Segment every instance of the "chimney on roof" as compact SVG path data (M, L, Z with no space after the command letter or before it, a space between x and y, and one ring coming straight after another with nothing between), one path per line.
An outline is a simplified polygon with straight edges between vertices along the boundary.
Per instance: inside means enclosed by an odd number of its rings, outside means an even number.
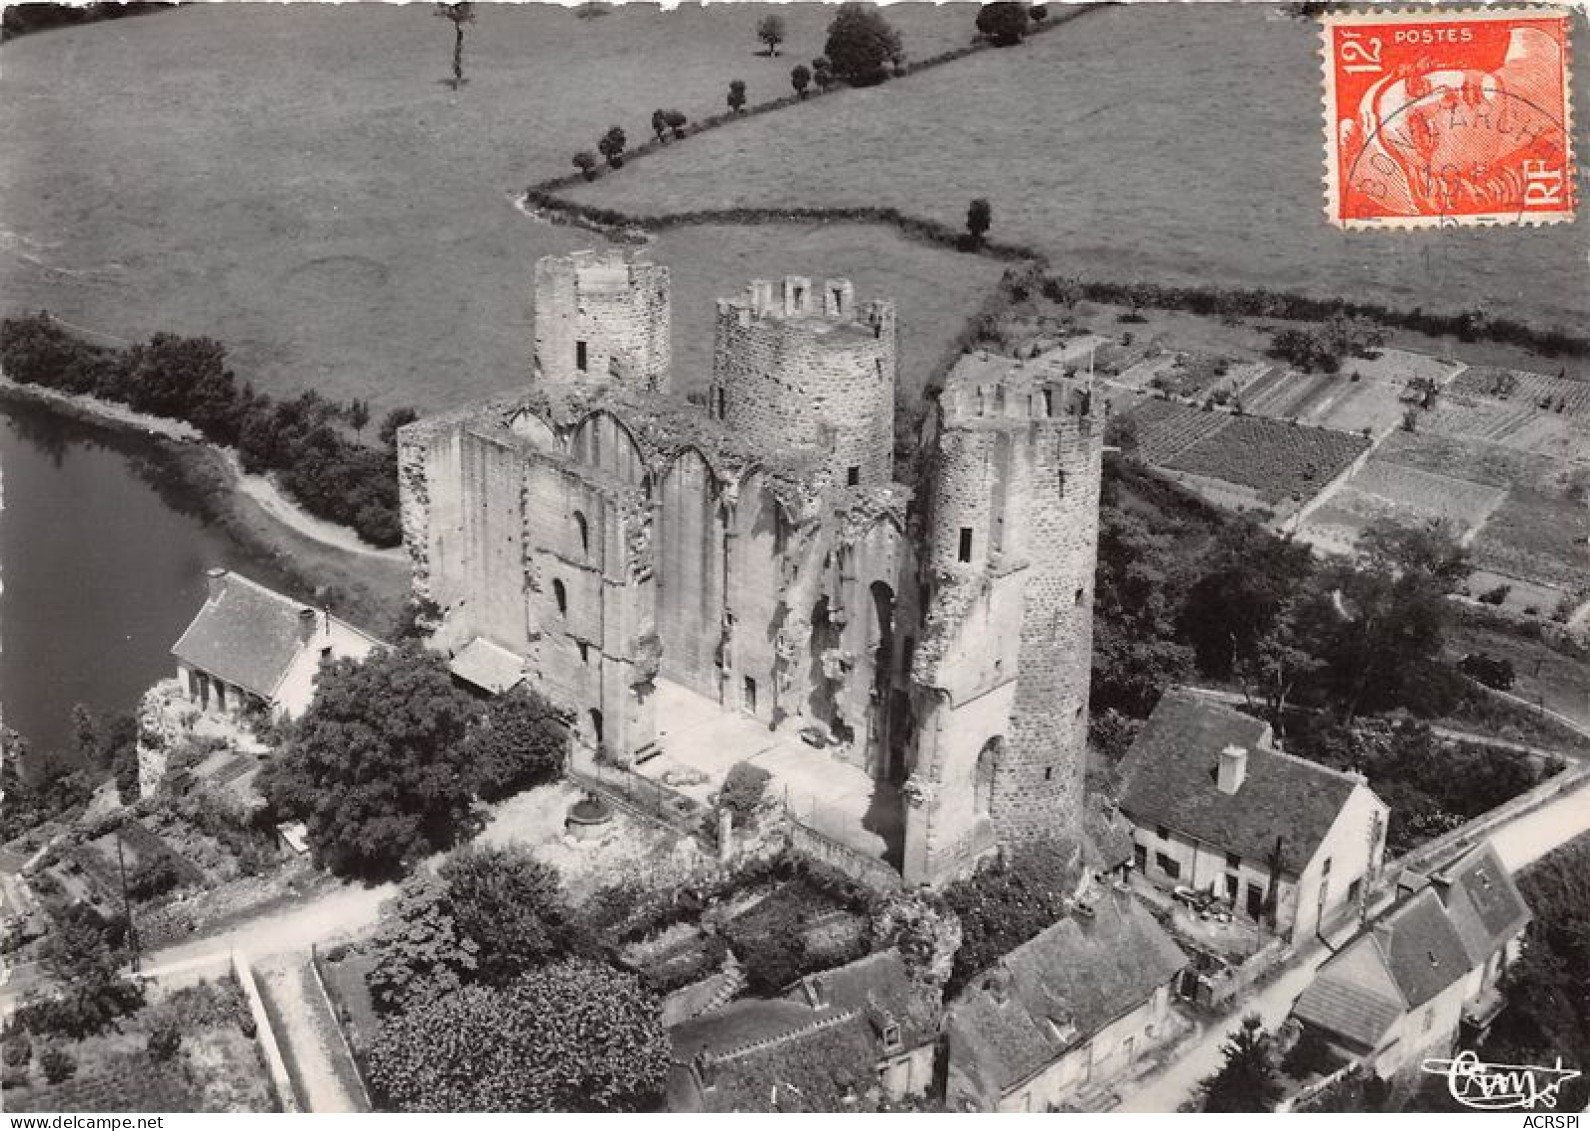
M317 629L320 615L314 608L304 607L299 611L299 628L298 633L300 642L307 645L313 638Z
M219 598L225 590L228 571L221 567L213 567L206 570L207 586L207 599L213 600Z
M1228 745L1220 752L1217 783L1220 792L1230 795L1237 793L1246 777L1248 751L1244 746Z

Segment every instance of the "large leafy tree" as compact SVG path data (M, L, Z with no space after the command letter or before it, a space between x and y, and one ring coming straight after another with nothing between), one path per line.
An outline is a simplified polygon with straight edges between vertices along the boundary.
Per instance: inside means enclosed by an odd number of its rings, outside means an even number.
M875 5L852 2L842 4L829 27L824 56L830 63L834 74L854 85L869 85L882 81L887 75L887 66L902 57L901 37Z
M493 699L482 724L470 734L467 755L481 798L493 802L553 779L561 771L568 744L567 729L552 707L537 694L520 687Z
M1241 1025L1229 1035L1221 1049L1225 1058L1220 1069L1202 1082L1204 1095L1203 1110L1207 1112L1272 1112L1283 1094L1271 1035L1264 1030L1261 1019L1255 1014L1243 1018Z
M1420 710L1419 693L1434 683L1428 678L1440 653L1451 611L1447 597L1470 571L1466 554L1449 530L1439 526L1410 528L1384 522L1371 525L1359 539L1357 561L1337 563L1322 570L1298 619L1299 643L1321 661L1326 689L1349 720L1359 713L1401 704Z
M633 976L598 963L576 959L538 968L500 989L477 985L437 998L382 1024L370 1051L371 1082L400 1110L441 1112L532 1111L630 1112L654 1109L661 1100L670 1066L670 1048L657 1001Z
M1108 498L1101 514L1095 595L1095 628L1091 701L1094 710L1113 708L1133 717L1146 717L1166 687L1183 681L1192 669L1192 651L1176 638L1176 623L1187 565L1174 538L1151 527L1142 517L1114 505Z
M997 46L1010 46L1020 43L1026 35L1031 18L1028 3L1011 0L997 0L981 7L975 21L977 30L990 42Z
M492 846L471 845L451 856L438 872L445 887L445 898L460 939L470 945L478 963L477 980L502 986L557 955L581 948L580 932L561 894L559 875L520 845Z
M460 934L444 884L429 875L416 875L404 880L396 897L383 906L381 918L370 945L376 961L367 979L376 1006L388 1010L413 1008L435 998L458 991L478 970L478 945Z
M1254 661L1260 641L1274 632L1285 608L1296 598L1313 571L1313 561L1307 545L1276 536L1256 524L1237 521L1221 526L1209 555L1201 565L1201 575L1189 588L1181 612L1179 630L1195 651L1199 670L1218 678L1229 677L1240 663Z
M282 752L260 776L265 795L278 814L303 821L316 862L341 876L384 877L399 873L418 857L449 847L471 828L474 782L467 754L467 732L479 709L472 699L455 687L440 658L411 646L376 652L362 662L340 659L322 667L314 701L294 727Z

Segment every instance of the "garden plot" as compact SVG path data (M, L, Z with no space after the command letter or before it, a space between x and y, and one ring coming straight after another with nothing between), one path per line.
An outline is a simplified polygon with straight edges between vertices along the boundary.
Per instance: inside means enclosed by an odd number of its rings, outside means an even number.
M1437 402L1436 407L1421 417L1420 427L1426 431L1443 436L1500 445L1521 451L1559 459L1574 458L1590 451L1590 418L1542 410L1526 402L1504 401L1448 391Z
M1299 538L1332 552L1351 553L1365 527L1378 520L1391 520L1405 526L1435 520L1450 522L1466 541L1473 538L1483 523L1507 497L1507 487L1470 481L1372 458L1318 509L1298 531Z
M1234 419L1230 414L1204 410L1175 401L1148 399L1137 404L1130 411L1131 419L1136 423L1138 452L1146 462L1159 466L1196 442L1216 435Z
M76 1064L72 1077L54 1085L45 1081L40 1060L45 1040L35 1034L26 1085L5 1090L4 1108L11 1112L268 1112L277 1110L248 1013L231 979L180 989L158 998L105 1034L59 1045ZM149 1033L166 1026L175 1027L183 1039L173 1058L158 1061L148 1050Z
M1266 505L1299 504L1311 498L1340 473L1370 445L1362 436L1284 423L1260 417L1231 416L1226 427L1196 440L1165 461L1167 469L1218 479L1254 491Z
M1465 371L1451 385L1451 392L1531 406L1540 411L1561 412L1569 417L1590 418L1590 382L1571 378L1486 366L1476 366Z
M1376 459L1476 482L1507 486L1505 503L1495 508L1470 545L1476 567L1524 580L1572 589L1584 586L1590 569L1590 462L1567 462L1474 440L1397 431L1377 450Z

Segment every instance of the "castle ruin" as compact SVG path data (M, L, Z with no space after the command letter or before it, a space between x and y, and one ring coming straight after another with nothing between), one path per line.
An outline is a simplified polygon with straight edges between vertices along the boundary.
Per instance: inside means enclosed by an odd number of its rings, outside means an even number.
M718 301L713 366L703 408L671 395L669 271L622 252L543 258L535 272L535 349L529 386L482 404L413 423L398 436L403 523L415 594L443 610L433 645L451 655L489 648L577 722L577 756L639 766L663 754L686 761L711 752L683 748L659 705L678 695L749 723L803 773L864 778L898 834L889 860L907 883L943 883L1000 846L1051 833L1080 838L1103 415L1086 380L1044 362L968 355L955 367L924 424L916 489L894 480L895 312L888 300L859 301L848 280L753 281L742 297Z

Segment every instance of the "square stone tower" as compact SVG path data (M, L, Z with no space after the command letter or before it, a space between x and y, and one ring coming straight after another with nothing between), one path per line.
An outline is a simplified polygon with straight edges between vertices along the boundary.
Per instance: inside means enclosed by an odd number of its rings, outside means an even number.
M544 257L536 262L534 292L535 330L533 368L543 382L565 384L582 380L613 380L629 387L650 392L666 392L669 384L671 297L669 270L619 250L586 251L564 256Z

